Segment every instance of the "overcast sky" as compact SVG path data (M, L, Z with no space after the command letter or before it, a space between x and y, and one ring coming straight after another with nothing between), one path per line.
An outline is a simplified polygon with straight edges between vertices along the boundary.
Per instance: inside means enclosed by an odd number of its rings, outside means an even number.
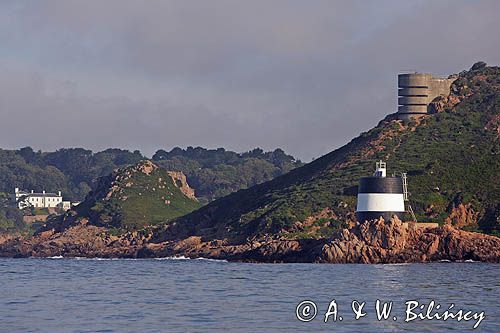
M306 161L339 147L397 109L397 72L411 70L447 75L467 69L479 59L496 66L500 64L500 1L255 1L153 1L98 0L62 1L0 1L0 148L17 148L29 145L36 149L53 150L63 147L83 147L96 150L114 147L140 150L149 156L160 148L168 150L176 146L222 147L237 151L246 151L258 146L266 150L280 148Z

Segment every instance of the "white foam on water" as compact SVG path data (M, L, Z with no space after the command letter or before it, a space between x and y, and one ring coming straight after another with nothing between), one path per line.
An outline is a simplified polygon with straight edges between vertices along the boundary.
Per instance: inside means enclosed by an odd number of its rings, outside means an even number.
M201 257L195 258L191 258L183 256L172 256L168 257L154 258L154 260L199 260L213 262L228 262L227 260L217 259L205 258Z
M124 260L128 261L147 260L152 260L150 259L161 261L168 260L166 261L191 260L197 260L211 262L228 262L227 260L221 259L203 258L205 257L192 258L184 256L174 256L154 258L113 258L91 257L66 257L59 255L60 256L40 257L29 257L35 259L53 259L51 260L60 259L74 260L97 261L113 261Z
M183 256L172 256L168 257L164 257L158 258L154 258L154 260L192 260L191 258Z
M476 261L471 259L464 260L460 260L452 261L445 259L441 260L440 260L437 262L444 263L449 263L453 262L458 263L480 263L480 261Z
M130 258L109 258L91 257L74 257L70 259L81 260L99 261L105 261L122 260L136 260L138 259Z
M196 260L200 260L212 262L225 262L227 263L228 261L224 259L216 259L208 258L198 257L200 258L196 258Z

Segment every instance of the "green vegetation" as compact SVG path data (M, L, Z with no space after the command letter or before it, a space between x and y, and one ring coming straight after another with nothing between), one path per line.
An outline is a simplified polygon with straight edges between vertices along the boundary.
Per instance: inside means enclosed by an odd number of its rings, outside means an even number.
M147 226L167 221L193 211L201 206L196 200L188 197L176 186L166 170L158 167L148 161L144 161L135 166L122 168L110 175L102 178L95 191L90 193L84 201L76 207L78 218L87 217L92 224L117 229L114 231L138 229Z
M277 149L271 152L265 152L259 148L240 154L222 149L209 150L199 147L188 147L187 149L175 148L168 152L159 149L152 159L168 170L176 170L181 171L186 175L189 185L196 189L196 194L201 203L207 203L236 191L256 185L272 179L302 165L302 162L287 154L282 149Z
M7 202L5 198L0 198L0 233L5 232L17 232L26 230L27 228L26 224L23 222L22 213L15 206L11 205Z
M315 221L310 225L301 228L301 231L289 231L291 232L283 231L282 236L289 239L320 238L331 237L335 231L348 227L348 223L331 218L320 218Z
M116 168L137 163L144 158L139 151L131 152L119 149L109 149L96 153L80 148L61 149L55 152L35 152L30 146L17 150L0 150L0 191L11 193L16 186L25 189L32 189L36 191L46 190L51 192L62 191L66 199L73 201L81 201L90 190L96 178L109 174Z
M95 179L109 174L115 169L134 164L146 159L138 150L132 152L120 149L109 149L95 153L89 150L78 148L61 149L54 152L35 152L30 146L17 150L0 150L0 191L11 193L15 187L40 191L45 190L54 192L61 189L66 199L73 201L81 201L94 185ZM280 149L270 152L265 152L258 148L246 153L236 153L222 149L208 150L200 147L187 149L175 148L168 152L159 149L154 155L152 159L168 170L175 171L182 171L187 177L188 183L196 189L197 195L201 202L206 203L240 189L249 187L269 180L303 164Z
M109 149L95 153L89 150L78 148L61 149L54 152L34 151L30 146L17 150L0 150L0 191L11 193L16 186L22 189L32 189L38 192L45 190L52 192L62 191L65 200L82 201L95 185L97 179L112 173L115 169L135 164L146 159L138 150L132 152L120 149ZM267 181L302 164L279 149L272 152L264 152L258 148L246 153L240 154L222 149L211 150L189 147L185 150L176 147L169 152L160 149L153 158L167 170L184 172L191 187L195 189L199 201L204 204L235 191ZM7 205L12 204L5 201Z
M102 179L95 189L77 209L78 217L88 217L92 223L109 227L116 233L176 219L178 229L188 234L243 237L270 234L293 238L328 237L352 221L356 203L357 184L360 177L371 174L375 160L388 160L389 172L408 172L412 206L420 221L433 221L443 224L454 208L464 204L478 214L478 223L465 228L498 235L500 230L500 68L476 63L471 70L462 72L452 86L450 98L442 100L441 112L418 121L404 122L387 118L370 131L363 133L346 145L304 166L296 168L302 164L281 150L265 153L259 149L243 154L229 152L222 149L208 150L202 148L174 149L170 152L158 151L153 158L166 169L184 172L203 203L224 196L195 211L201 204L183 195L163 168L155 168L150 174L139 171L140 166L125 167ZM96 154L80 149L63 150L53 153L42 153L26 148L19 151L0 151L0 191L11 191L17 182L28 188L54 190L61 188L76 196L87 191L96 175L109 172L114 166L136 162L145 158L138 152L111 150ZM3 221L1 213L0 222L7 229L16 226Z
M33 214L31 215L48 215L49 213L48 209L46 208L33 208L31 213Z
M418 124L414 121L406 123L388 118L373 129L361 135L346 145L306 165L273 180L233 194L216 201L178 220L192 233L200 232L198 225L203 225L204 233L209 232L207 226L211 226L214 234L226 229L236 236L250 237L257 234L280 233L285 236L311 234L311 230L296 223L317 214L326 208L331 209L341 223L351 220L355 207L358 178L372 173L375 161L380 159L388 161L389 172L408 172L411 203L420 220L443 223L453 207L461 203L468 204L479 214L479 230L496 234L500 228L500 67L475 66L474 70L462 72L452 86L452 97L461 103L456 104L448 103L444 111L426 118Z

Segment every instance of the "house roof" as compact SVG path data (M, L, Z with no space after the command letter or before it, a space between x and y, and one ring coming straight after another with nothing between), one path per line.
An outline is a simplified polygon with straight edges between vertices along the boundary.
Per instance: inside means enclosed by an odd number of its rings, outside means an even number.
M28 196L31 197L62 197L57 194L53 193L44 193L46 194L40 193L29 193Z
M63 197L58 194L54 193L34 193L22 191L19 191L18 194L22 196L33 197Z

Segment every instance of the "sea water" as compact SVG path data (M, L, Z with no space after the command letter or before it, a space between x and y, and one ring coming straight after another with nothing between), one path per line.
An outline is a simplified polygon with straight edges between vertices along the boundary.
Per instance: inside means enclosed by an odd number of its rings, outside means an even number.
M440 332L447 331L470 332L500 332L500 265L479 263L444 263L388 265L276 264L252 264L178 258L168 258L161 260L111 260L69 259L58 257L47 259L0 259L0 332L256 332ZM407 301L419 302L423 318L430 301L440 305L441 312L453 305L451 310L484 314L484 318L474 331L473 327L477 320L437 319L415 319L407 321ZM377 318L377 299L380 307L392 305L388 318ZM357 311L362 303L361 311L364 315L355 320Z

